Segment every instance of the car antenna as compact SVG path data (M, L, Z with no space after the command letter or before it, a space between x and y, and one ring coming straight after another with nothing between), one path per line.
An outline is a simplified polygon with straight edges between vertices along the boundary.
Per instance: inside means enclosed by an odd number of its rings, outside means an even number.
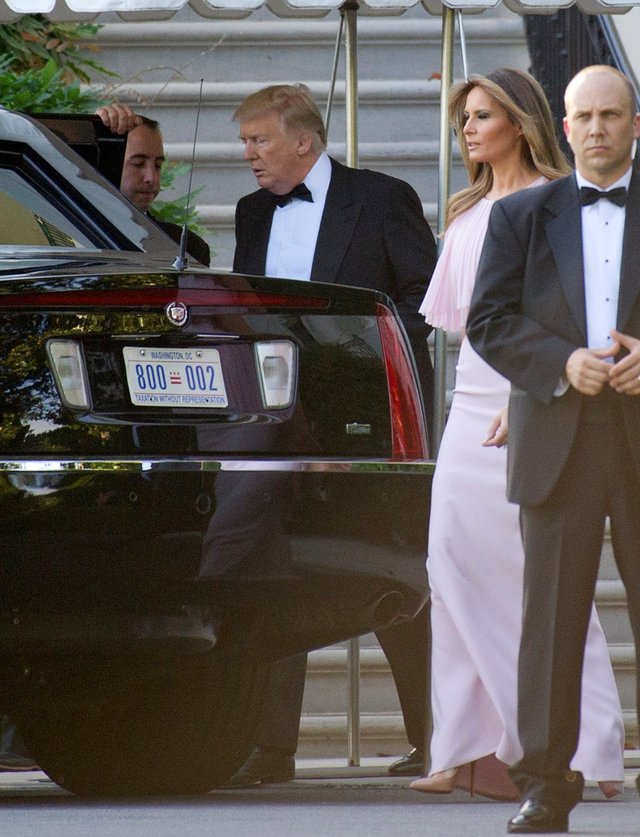
M194 132L192 154L186 203L185 208L185 217L180 239L178 255L173 263L173 267L180 270L184 270L188 267L187 248L188 228L187 224L191 205L191 197L193 173L195 162L195 156L199 119L202 105L203 85L203 77L200 81L198 104L197 108Z

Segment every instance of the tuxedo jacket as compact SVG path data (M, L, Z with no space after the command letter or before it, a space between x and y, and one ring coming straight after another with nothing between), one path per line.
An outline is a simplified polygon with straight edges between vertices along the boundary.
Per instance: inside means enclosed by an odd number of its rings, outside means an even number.
M512 382L509 406L508 499L525 506L536 506L547 498L559 478L574 441L583 399L588 398L570 386L564 395L554 396L571 352L587 345L582 244L581 210L575 176L569 176L534 189L522 191L496 202L492 210L473 295L466 331L473 347L489 364ZM634 171L628 194L616 328L640 339L640 176ZM637 469L640 474L640 397L622 396L624 429Z
M426 342L429 329L418 311L436 262L436 245L416 191L406 182L375 171L349 168L331 159L332 171L312 265L311 280L374 289L386 293L397 306L411 342L420 376L429 417L433 398L433 371ZM233 268L236 272L264 276L267 250L275 205L273 195L262 189L240 199L236 209L236 246Z

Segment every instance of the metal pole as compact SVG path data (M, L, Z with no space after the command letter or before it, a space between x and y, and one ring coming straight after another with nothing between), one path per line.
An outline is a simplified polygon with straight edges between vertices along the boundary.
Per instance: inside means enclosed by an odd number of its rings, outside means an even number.
M347 722L348 766L360 767L360 641L358 636L348 640L347 655L348 683L347 697L348 703L347 710Z
M358 3L348 2L341 7L341 14L346 23L346 47L345 51L346 69L345 100L346 124L346 164L353 168L358 168L358 91L357 68L357 17ZM347 657L348 680L347 685L347 728L348 762L349 766L360 766L360 641L358 636L348 640Z
M340 8L346 23L346 48L345 52L346 68L345 98L346 120L346 164L350 167L359 168L358 149L358 88L357 65L357 16L358 4L354 2L347 2Z
M464 81L468 81L469 76L468 67L468 62L466 42L466 38L464 28L462 10L458 8L457 13L458 32L459 34Z
M333 104L337 74L337 70L344 27L344 17L341 13L338 32L335 45L331 76L329 93L327 101L325 116L325 131L328 138L329 132L330 122Z
M455 29L455 11L445 6L443 10L442 28L441 79L440 134L438 205L437 230L439 237L444 232L446 205L450 189L451 157L451 134L448 117L449 94L453 79L453 60ZM434 419L432 437L433 447L432 456L436 458L444 429L446 409L446 361L447 347L446 332L436 329L434 341L435 392L434 401ZM442 246L442 239L438 237L439 252Z

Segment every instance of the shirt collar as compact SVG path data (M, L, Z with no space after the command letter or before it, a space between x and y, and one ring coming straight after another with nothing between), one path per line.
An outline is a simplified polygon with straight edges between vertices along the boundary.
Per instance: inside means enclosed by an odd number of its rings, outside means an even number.
M630 163L629 170L617 181L611 184L604 190L599 186L589 181L576 170L575 175L578 188L580 188L584 186L597 189L599 191L608 191L614 188L623 187L628 189L629 187L632 174L632 167Z
M313 166L304 179L305 184L312 194L315 203L325 199L328 190L332 171L331 162L326 152L322 152Z

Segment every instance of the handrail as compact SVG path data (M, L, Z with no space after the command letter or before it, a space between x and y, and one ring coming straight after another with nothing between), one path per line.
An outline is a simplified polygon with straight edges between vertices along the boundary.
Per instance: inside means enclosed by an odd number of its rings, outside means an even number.
M598 16L597 23L600 27L609 51L613 60L613 65L619 69L629 80L632 84L634 88L636 96L636 107L640 110L640 92L638 86L638 81L636 73L630 64L624 47L620 44L617 31L613 23L608 17L602 16Z

